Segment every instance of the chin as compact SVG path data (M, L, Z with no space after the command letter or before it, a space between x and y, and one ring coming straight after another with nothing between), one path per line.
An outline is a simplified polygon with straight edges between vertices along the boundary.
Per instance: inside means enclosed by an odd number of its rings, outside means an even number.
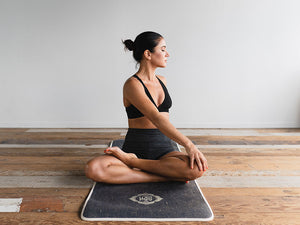
M164 63L160 65L158 66L164 68L167 66L167 65L168 64Z
M165 68L167 65L167 63L165 62L159 62L155 64L156 67Z

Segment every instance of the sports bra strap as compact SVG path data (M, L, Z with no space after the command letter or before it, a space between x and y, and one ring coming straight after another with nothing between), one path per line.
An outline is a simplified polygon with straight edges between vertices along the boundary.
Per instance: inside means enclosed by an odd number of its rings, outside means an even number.
M142 84L144 88L147 95L152 102L156 107L157 108L158 108L150 93L145 85L141 79L135 74L133 76L139 80Z

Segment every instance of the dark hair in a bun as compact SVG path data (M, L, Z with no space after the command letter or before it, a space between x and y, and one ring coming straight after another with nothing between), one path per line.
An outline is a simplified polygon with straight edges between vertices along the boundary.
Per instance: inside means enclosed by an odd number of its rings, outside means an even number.
M123 41L124 46L125 44L125 49L129 49L127 50L132 51L134 50L134 42L130 39L126 39L128 40Z
M133 56L135 60L136 60L139 64L143 56L145 50L150 50L148 51L153 52L154 48L156 47L160 40L163 36L155 32L149 31L147 31L140 34L135 38L134 43L132 40L128 39L122 42L125 46L125 49L128 49L129 51L133 51Z

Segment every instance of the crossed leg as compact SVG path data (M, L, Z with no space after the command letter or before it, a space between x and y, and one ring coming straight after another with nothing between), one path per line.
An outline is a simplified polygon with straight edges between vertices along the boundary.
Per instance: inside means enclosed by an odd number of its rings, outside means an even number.
M134 183L155 182L160 182L169 180L165 177L149 173L129 167L116 157L109 155L103 155L105 156L100 156L93 159L88 162L85 169L86 176L91 179L95 181L107 183L118 184Z
M186 154L179 152L173 152L169 153L157 160L138 159L133 153L126 153L117 147L112 147L105 153L108 155L97 157L89 161L86 166L86 176L95 181L118 184L152 182L158 182L174 180L175 181L186 181L195 179L202 176L203 172L198 170L196 165L192 170L189 166L189 158Z

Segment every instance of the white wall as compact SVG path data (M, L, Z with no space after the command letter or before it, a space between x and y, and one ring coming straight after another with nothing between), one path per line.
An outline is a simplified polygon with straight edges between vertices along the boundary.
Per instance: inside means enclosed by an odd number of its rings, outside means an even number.
M148 30L157 31L165 37L170 55L167 68L158 70L158 74L166 76L168 80L168 88L173 100L171 111L171 120L176 127L209 127L213 128L232 127L300 127L300 1L294 0L168 0L108 0L104 1L96 0L0 0L0 127L127 127L125 111L122 105L122 86L124 81L136 71L135 63L130 52L124 52L120 39L133 38L141 32Z

